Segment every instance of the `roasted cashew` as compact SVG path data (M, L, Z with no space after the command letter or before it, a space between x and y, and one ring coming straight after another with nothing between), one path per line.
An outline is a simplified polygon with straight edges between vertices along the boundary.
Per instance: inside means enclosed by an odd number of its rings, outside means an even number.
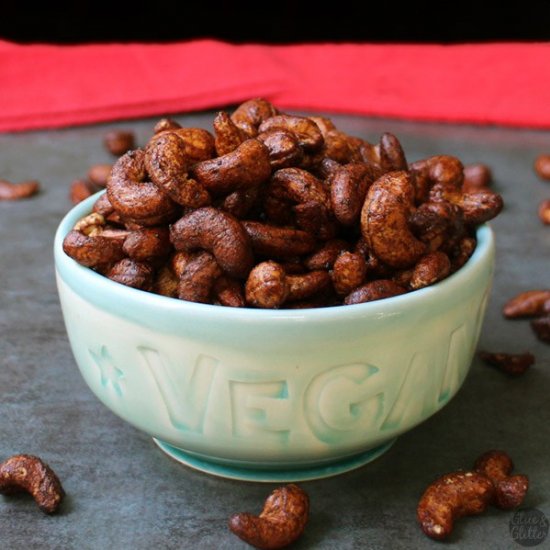
M545 314L545 305L550 299L550 289L539 289L521 292L506 302L503 308L503 315L509 319L531 317L539 316Z
M259 133L267 132L275 130L283 130L288 131L295 135L299 144L305 151L312 152L319 150L323 145L324 141L323 136L318 126L310 119L306 117L287 115L276 115L264 120L260 125L258 129Z
M205 251L201 251L192 256L183 269L179 279L178 288L178 298L192 302L207 303L212 303L211 295L213 287L216 280L223 273L215 258L211 253Z
M262 511L258 517L248 513L241 513L232 516L229 521L229 529L240 538L249 544L264 550L275 550L287 546L296 540L304 531L309 515L309 497L298 485L290 484L273 491L266 500Z
M215 149L218 156L222 156L233 151L248 138L248 135L235 124L227 113L221 110L216 116L213 122L214 133L215 137Z
M177 250L191 251L201 249L211 252L224 272L239 279L247 276L253 264L252 248L248 235L239 221L230 214L211 207L203 207L186 214L170 227L170 238L173 245Z
M392 171L407 170L408 166L404 152L400 143L396 136L390 133L384 133L381 137L379 147L380 161L380 165L384 173Z
M302 147L301 147L295 134L286 130L274 129L269 131L260 133L257 138L260 141L266 146L269 152L270 163L273 170L294 166L298 166L302 160L304 155Z
M123 285L142 290L148 291L152 290L154 281L154 272L152 268L148 263L139 261L129 258L125 258L115 263L107 272L106 277Z
M441 540L449 536L453 530L454 522L461 517L468 515L473 515L483 513L493 498L494 490L493 484L486 476L476 472L465 472L459 471L444 475L432 483L426 490L422 496L417 507L417 518L424 533L433 539Z
M373 253L383 262L393 267L401 268L408 267L414 264L426 250L426 246L414 236L409 227L408 220L413 207L414 197L414 191L409 174L403 171L387 173L376 181L369 189L361 214L361 231L364 238L372 249Z
M332 268L336 260L341 253L348 250L350 248L350 244L346 241L342 239L333 239L325 242L321 247L305 259L305 267L309 270L316 270L323 269L328 270Z
M347 295L363 283L367 274L367 265L364 257L361 253L344 251L335 260L331 274L332 282L336 293L340 295Z
M38 506L44 513L49 514L56 512L65 494L59 479L52 469L38 457L32 455L20 454L11 457L0 464L0 494L9 495L21 492L27 492L32 496Z
M168 195L152 182L146 180L147 176L145 165L145 152L138 149L127 153L118 159L114 165L107 186L107 195L112 206L124 220L146 226L160 225L171 221L178 215L179 207Z
M193 166L191 173L197 180L202 185L210 192L215 195L226 194L236 190L256 186L267 180L271 174L271 168L268 150L265 145L256 139L247 139L232 152L217 158L200 162Z
M244 102L232 113L231 118L235 125L245 132L249 138L258 136L258 128L263 121L278 114L278 110L269 102L261 98L256 98Z
M154 135L164 131L171 130L176 130L181 128L181 125L176 121L172 119L168 118L163 118L158 121L154 127L153 131Z
M222 275L216 279L213 288L213 292L216 302L223 306L234 307L245 307L246 303L243 286L241 282L228 276Z
M311 252L315 246L315 240L312 235L302 230L272 225L254 221L243 221L242 224L251 240L253 251L258 255L276 258L285 258L304 255Z
M498 352L491 352L481 351L477 354L486 364L494 367L508 375L515 377L523 375L535 362L535 356L529 352L526 352L517 354L513 354Z
M503 451L497 450L490 450L479 457L474 464L474 470L479 473L484 475L494 484L494 493L491 503L497 507L503 509L509 509L517 507L521 505L524 499L529 486L529 481L526 475L510 475L514 468L513 463L508 454Z
M460 191L462 187L464 176L464 167L460 160L455 157L447 155L439 155L420 160L410 164L409 169L412 175L416 191L415 190L416 203L426 202L431 188L436 184L443 186L448 189Z
M464 166L464 180L462 186L463 192L472 192L489 187L493 178L491 170L487 165L479 163Z
M433 284L447 277L451 270L451 263L447 254L441 251L434 251L426 254L419 259L412 270L411 277L409 284L411 289L416 290Z
M39 182L34 180L25 181L17 183L13 183L5 180L0 180L0 201L7 200L19 200L31 197L39 192L40 186Z
M136 230L130 232L124 241L123 248L124 253L131 258L138 261L144 261L151 258L161 257L169 255L173 249L169 237L169 231L167 227L150 227Z
M356 288L351 293L347 295L344 301L346 305L356 304L378 300L395 296L406 293L406 288L405 288L392 280L386 279L378 279L366 283Z

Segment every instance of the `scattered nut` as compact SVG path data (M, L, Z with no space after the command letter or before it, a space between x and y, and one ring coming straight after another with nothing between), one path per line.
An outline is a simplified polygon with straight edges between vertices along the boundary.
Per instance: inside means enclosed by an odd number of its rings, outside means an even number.
M550 180L550 154L540 154L535 160L534 167L535 171L540 178L546 180Z
M70 186L69 196L70 200L73 204L77 204L94 194L99 190L91 183L86 180L81 179L77 179L72 182Z
M0 494L7 495L22 492L27 492L33 497L37 505L44 513L49 514L56 512L65 494L58 477L50 467L38 457L32 455L20 454L11 457L0 464Z
M533 331L539 340L545 343L550 343L550 315L545 315L547 316L540 317L531 321L531 327Z
M535 363L535 358L531 353L527 352L519 354L495 353L480 351L478 356L486 363L497 368L503 372L512 376L519 376L525 373L529 367Z
M40 186L39 182L34 180L25 181L17 183L12 183L6 180L0 180L0 201L20 200L23 199L28 198L38 193Z
M309 499L306 493L301 488L294 484L290 484L283 487L276 489L269 495L259 516L255 516L248 513L241 513L232 516L229 521L229 529L242 540L257 548L267 550L274 550L287 546L299 538L305 529L309 513Z
M511 319L540 316L544 313L544 305L550 298L550 290L546 289L542 289L538 290L531 290L520 293L507 301L503 308L503 314L506 318Z
M538 212L539 218L543 224L548 225L550 225L550 199L546 199L542 201L541 201L539 205Z
M104 163L102 164L98 164L91 166L89 170L87 176L88 180L94 185L100 188L105 188L107 184L113 165L111 164Z
M113 130L107 133L104 137L104 146L113 156L121 156L130 150L135 148L135 137L133 131Z

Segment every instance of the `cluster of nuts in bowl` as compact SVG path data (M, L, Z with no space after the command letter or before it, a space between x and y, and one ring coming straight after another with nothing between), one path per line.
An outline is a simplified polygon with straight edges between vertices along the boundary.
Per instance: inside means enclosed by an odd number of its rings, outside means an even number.
M397 138L385 132L377 145L339 131L329 119L283 114L263 98L244 102L231 114L219 112L213 121L213 133L201 128L184 128L167 118L160 121L145 148L128 151L116 161L108 179L106 192L94 203L93 212L79 221L63 242L67 255L113 280L132 287L189 301L239 307L282 308L317 307L360 303L402 294L438 282L463 266L475 248L475 227L496 216L502 209L502 197L486 187L465 187L464 168L459 159L445 154L409 163Z

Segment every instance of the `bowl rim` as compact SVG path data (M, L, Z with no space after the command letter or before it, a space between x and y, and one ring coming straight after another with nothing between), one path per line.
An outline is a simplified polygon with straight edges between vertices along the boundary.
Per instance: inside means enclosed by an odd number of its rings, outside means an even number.
M103 307L110 308L110 304L117 303L116 311L121 312L121 306L136 306L157 313L162 310L168 315L182 315L186 317L190 314L198 318L223 318L229 320L243 320L249 322L258 322L290 320L335 320L342 318L387 315L415 306L423 306L440 299L440 295L460 290L468 279L481 271L494 268L495 240L493 231L487 223L480 226L476 229L477 246L470 258L460 269L441 281L427 287L396 296L375 301L356 304L326 307L291 309L234 308L217 305L190 302L128 287L113 281L87 267L83 266L65 254L62 247L65 236L74 226L77 220L90 213L94 202L106 191L102 190L74 206L62 219L57 228L54 239L54 255L56 274L75 292L89 301Z

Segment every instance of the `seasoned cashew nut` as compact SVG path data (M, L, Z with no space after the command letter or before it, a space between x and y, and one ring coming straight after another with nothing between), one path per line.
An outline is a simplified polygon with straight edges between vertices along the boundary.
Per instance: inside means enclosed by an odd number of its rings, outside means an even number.
M464 166L464 180L462 186L463 192L472 192L489 187L493 178L491 170L487 165L479 163Z
M350 226L354 224L359 220L363 204L369 187L376 179L382 175L380 171L372 165L365 163L350 163L332 171L328 179L332 209L335 217L343 226Z
M332 268L336 260L341 253L348 250L350 248L350 244L346 241L342 239L332 239L325 242L321 247L305 259L305 267L309 270L318 270L323 269L328 270Z
M13 183L5 180L0 180L0 201L7 200L19 200L31 197L39 192L40 186L39 181L31 180L17 183Z
M516 354L511 354L499 352L493 353L492 352L480 351L478 354L481 359L488 365L492 366L509 375L515 377L523 375L535 362L535 358L534 355L528 352Z
M177 294L179 279L172 270L169 265L163 265L157 272L153 285L153 292L165 296L175 298Z
M479 514L485 511L493 497L494 491L493 483L483 474L469 471L465 472L458 471L444 475L432 483L426 490L422 496L417 507L417 518L424 533L434 539L441 540L449 536L453 530L454 522L462 516Z
M204 187L188 175L190 167L200 160L204 160L212 157L214 153L213 138L207 131L196 128L187 128L171 131L165 131L153 136L147 145L145 157L145 166L153 182L174 201L184 206L194 208L207 205L211 202L210 195Z
M300 145L297 138L294 133L286 130L275 129L258 135L257 139L263 143L267 148L269 152L270 163L273 170L299 165L303 158L303 150Z
M509 509L517 507L521 505L527 492L529 485L528 477L524 475L510 475L514 467L511 459L506 452L499 450L490 450L479 457L474 464L474 470L478 473L486 476L494 484L494 493L491 503L497 507L503 509Z
M177 216L179 209L178 205L169 198L167 194L151 181L146 181L147 175L145 168L145 152L138 149L127 153L118 159L114 165L107 184L107 194L110 202L114 208L124 220L146 226L160 225L171 221Z
M249 138L258 136L258 128L263 121L278 114L278 110L269 102L261 98L256 98L244 102L232 113L231 118L235 125L245 132Z
M211 207L204 207L186 214L170 227L170 239L176 250L184 250L188 251L203 249L212 253L220 266L227 274L239 278L243 278L247 276L253 264L253 258L250 240L241 223L230 214Z
M477 243L476 239L473 237L464 237L456 244L452 250L451 263L451 271L454 272L456 271L466 263L473 253L476 247Z
M215 258L210 252L202 251L195 254L186 264L180 276L178 287L178 298L192 302L211 303L211 296L213 287L216 279L223 273Z
M267 550L275 550L286 546L297 540L304 530L309 517L309 499L304 490L294 484L290 484L273 491L266 500L262 511L258 517L248 513L241 513L232 516L229 521L229 527L231 531L244 541L260 549Z
M226 194L236 190L256 186L268 179L271 174L269 152L265 145L256 139L247 139L232 152L217 158L200 162L194 165L191 172L198 182L213 194Z
M506 302L503 308L503 315L507 318L511 319L518 318L533 317L543 315L545 312L544 306L546 302L550 300L550 289L539 289L521 292Z
M0 494L9 495L21 492L27 492L32 496L38 506L44 513L49 514L56 512L65 494L64 490L59 479L53 470L37 456L22 454L10 457L0 464Z
M392 280L386 279L378 279L364 284L357 288L347 295L344 301L346 305L356 304L378 300L406 293L405 288Z
M148 291L152 290L154 281L154 272L151 266L147 263L128 258L124 258L113 265L106 274L108 278L123 285L142 290Z
M112 168L113 164L97 164L92 166L91 166L87 173L87 177L90 183L96 186L101 188L105 188L107 184Z
M236 218L241 219L245 218L252 210L254 214L255 207L260 207L262 186L257 186L243 189L239 189L225 196L222 201L218 206L223 210L235 216Z
M276 226L254 221L243 221L242 224L251 240L253 251L257 254L264 256L278 258L285 258L304 255L312 251L315 246L315 240L312 235L302 230Z
M324 139L324 155L328 158L343 164L354 162L363 162L363 159L360 153L360 146L358 146L357 138L352 137L341 131L336 129L333 129L326 132L321 129Z
M464 167L460 160L455 157L448 155L439 155L413 162L409 167L416 189L415 194L417 203L423 202L427 199L430 189L436 184L459 191L462 187L464 176Z
M168 118L163 118L158 121L154 127L153 131L154 135L164 131L180 129L181 125L176 121L172 119Z
M435 251L428 253L421 257L414 267L409 284L410 288L414 290L426 287L435 283L447 277L451 270L451 263L447 254L441 251Z
M172 246L170 242L168 228L164 227L151 227L135 230L130 232L124 241L123 250L127 256L138 261L144 261L151 258L167 256L172 250Z
M241 282L228 276L222 275L216 279L213 289L213 293L217 301L221 305L231 307L245 307L246 303L243 286Z
M336 292L341 295L348 295L356 288L363 284L367 273L367 265L364 257L361 253L345 251L340 254L335 261L333 267L331 274L333 285Z
M324 142L323 136L318 126L310 119L306 117L287 115L275 115L263 121L258 128L259 133L277 130L285 130L293 133L296 137L300 145L307 151L312 152L320 149Z
M383 172L406 170L408 169L408 164L406 160L405 154L397 137L390 133L384 133L380 139L379 151L380 157L380 164Z
M233 151L248 138L248 135L235 124L227 113L221 110L216 116L213 122L213 125L215 137L215 149L218 156L222 156Z
M401 268L408 267L414 264L426 250L426 246L414 236L408 224L408 220L413 207L414 191L409 174L403 171L387 173L376 181L369 189L361 214L361 231L364 238L369 244L376 256L383 262L393 267Z

